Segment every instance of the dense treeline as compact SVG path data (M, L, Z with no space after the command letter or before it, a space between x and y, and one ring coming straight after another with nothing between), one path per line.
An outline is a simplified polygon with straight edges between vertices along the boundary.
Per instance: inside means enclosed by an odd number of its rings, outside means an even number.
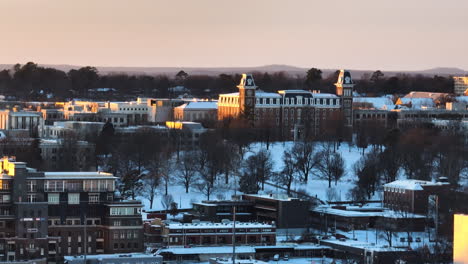
M56 69L39 66L31 61L23 65L17 64L11 69L0 71L0 93L12 99L35 100L60 100L74 98L121 99L130 96L165 97L173 97L177 95L169 88L179 86L185 86L193 97L217 98L218 93L223 93L236 91L236 86L240 78L240 74L221 74L217 76L199 75L190 75L182 71L173 76L117 73L105 74L100 74L96 68L88 66L66 72ZM360 80L356 80L356 91L364 95L375 96L386 94L404 94L412 91L453 92L453 78L438 76L431 77L420 75L399 74L395 76L387 77L380 70L370 74L364 74ZM281 90L295 89L318 90L325 92L335 92L333 84L337 80L338 71L323 77L321 69L312 68L304 75L291 75L284 72L267 73L253 72L257 84L263 91L274 92ZM105 92L92 93L94 88L113 88Z

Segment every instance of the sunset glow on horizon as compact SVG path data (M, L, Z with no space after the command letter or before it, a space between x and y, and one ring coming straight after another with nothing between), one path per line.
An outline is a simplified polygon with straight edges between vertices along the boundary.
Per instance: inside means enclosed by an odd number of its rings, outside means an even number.
M0 21L2 25L2 40L0 44L0 64L35 62L43 64L63 64L100 66L181 67L243 67L273 64L284 64L302 67L307 67L398 70L417 70L435 67L456 67L468 70L468 61L465 56L468 39L466 20L467 1L455 0L450 2L421 0L409 1L400 0L384 2L367 0L351 2L298 0L291 3L277 0L259 0L221 1L215 0L183 1L147 0L136 1L112 0L93 1L25 0L2 0L0 4Z

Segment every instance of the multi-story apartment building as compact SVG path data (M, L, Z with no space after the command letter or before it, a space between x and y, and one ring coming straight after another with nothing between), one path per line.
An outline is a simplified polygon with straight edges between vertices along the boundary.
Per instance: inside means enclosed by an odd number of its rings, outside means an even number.
M468 76L460 76L458 77L453 77L454 83L454 93L459 96L468 95Z
M300 137L301 130L306 129L312 129L314 134L319 134L326 120L333 118L340 120L346 126L352 126L353 117L352 112L353 89L354 85L349 71L341 70L336 86L336 94L319 93L302 90L283 90L276 93L268 93L258 90L253 78L252 74L243 74L239 86L239 93L220 94L218 102L218 120L242 117L252 122L252 125L259 127L273 127L282 129L283 133L286 137ZM336 118L331 116L336 115Z
M17 162L8 158L3 158L0 162L1 177L0 192L0 261L15 261L46 258L50 264L62 261L64 255L80 255L85 253L89 254L138 252L143 250L142 240L141 203L137 201L119 201L114 197L115 183L116 178L111 173L95 172L41 172L27 167L24 162Z

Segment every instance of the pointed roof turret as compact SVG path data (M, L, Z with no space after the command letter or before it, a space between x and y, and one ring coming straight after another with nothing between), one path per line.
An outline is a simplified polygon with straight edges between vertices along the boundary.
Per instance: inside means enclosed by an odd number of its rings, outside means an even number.
M335 86L353 86L354 84L353 79L352 81L351 75L349 70L346 70L342 69L339 74L337 82L336 81Z
M255 84L254 79L252 74L247 74L243 73L242 76L241 80L238 86L236 87L240 88L255 89L258 87Z

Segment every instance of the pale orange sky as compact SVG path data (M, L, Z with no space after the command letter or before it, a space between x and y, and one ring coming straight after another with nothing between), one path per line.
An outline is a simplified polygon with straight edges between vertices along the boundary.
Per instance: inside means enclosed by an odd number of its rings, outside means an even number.
M457 67L468 70L468 0L398 0L386 1L364 0L347 1L343 0L178 0L0 0L0 64L34 62L45 64L63 64L105 66L170 66L181 67L256 66L270 64L286 64L303 67L367 69L401 70L415 70L436 67Z

